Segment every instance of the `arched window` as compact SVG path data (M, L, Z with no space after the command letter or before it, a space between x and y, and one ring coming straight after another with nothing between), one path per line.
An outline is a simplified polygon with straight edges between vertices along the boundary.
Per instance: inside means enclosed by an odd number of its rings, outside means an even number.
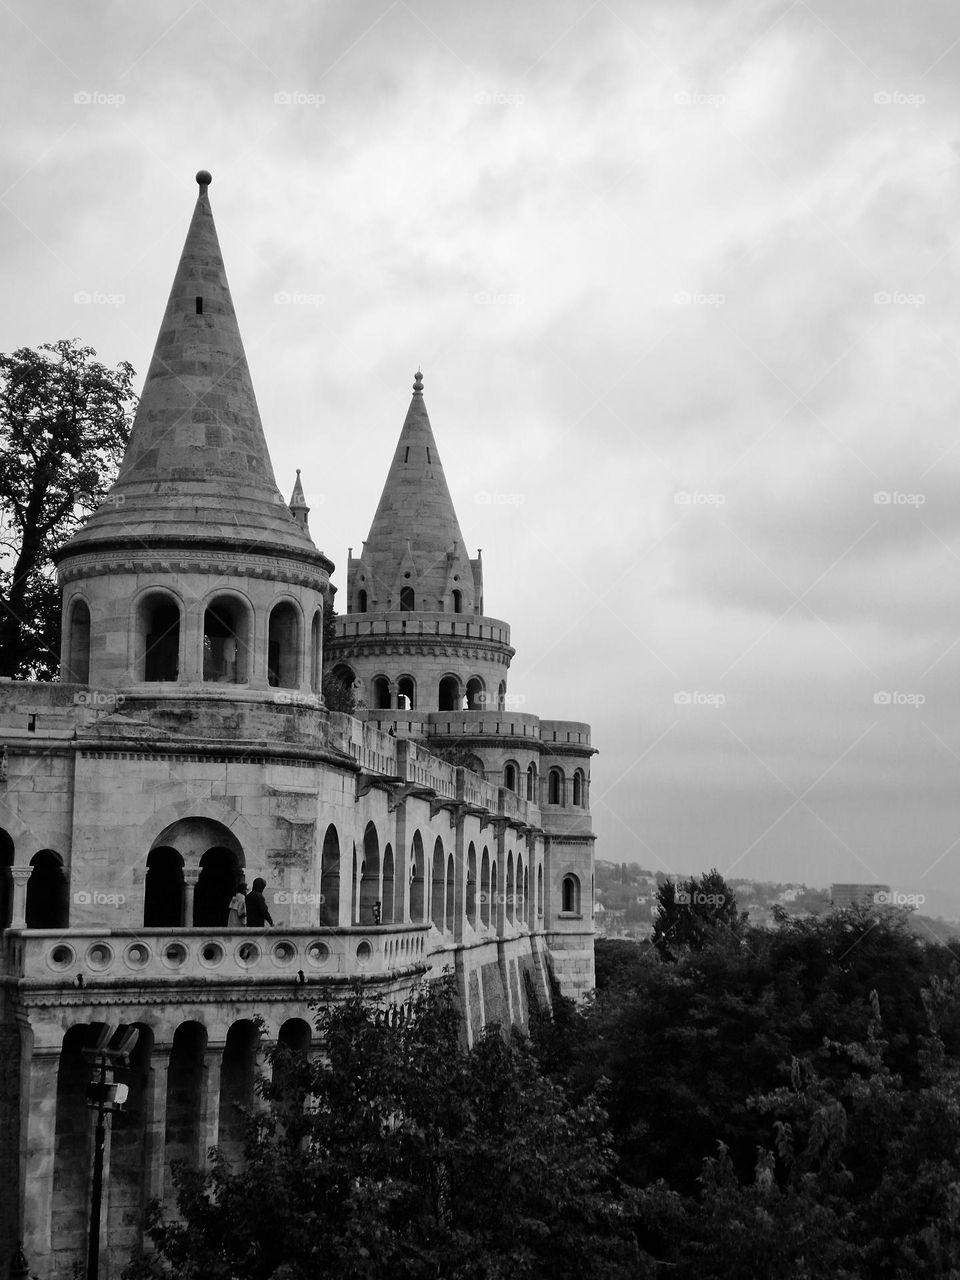
M543 869L542 864L537 868L537 913L538 917L542 917L544 912Z
M179 673L180 613L179 605L169 596L155 593L149 595L142 600L139 607L139 629L142 658L142 677L145 682L176 682Z
M312 1036L310 1024L306 1020L298 1018L289 1018L281 1025L278 1035L278 1047L281 1051L285 1049L297 1054L306 1053L310 1048ZM282 1052L274 1058L272 1066L272 1083L276 1089L282 1090L291 1078L291 1061Z
M585 797L584 775L582 770L578 769L574 772L573 779L573 805L577 807L584 807L586 802Z
M336 927L339 923L340 881L340 850L338 834L335 827L331 824L325 833L321 857L321 875L320 890L321 898L319 918L322 925Z
M499 710L503 710L505 706L506 688L506 683L501 681L498 687L497 702L497 707Z
M244 1129L247 1122L241 1108L252 1109L256 1100L257 1049L259 1044L259 1032L255 1023L249 1020L242 1020L229 1027L222 1053L219 1098L219 1149L231 1161L238 1159L241 1153Z
M439 711L455 711L460 709L460 687L458 677L451 675L447 675L442 678L439 685Z
M537 798L537 773L535 764L532 763L528 766L526 778L526 800L536 802Z
M512 850L508 852L506 868L505 899L505 917L507 921L512 923L514 919L515 901L515 884L514 857Z
M66 683L89 684L91 619L88 604L82 599L76 598L71 605L68 638L68 653L66 667L63 678Z
M183 925L183 858L177 850L169 846L159 846L150 850L147 858L145 880L143 922L144 928L179 927Z
M484 683L480 678L475 676L468 680L466 688L467 705L467 709L472 710L484 709L485 701Z
M322 684L322 612L318 609L314 614L311 626L311 689L315 692L320 692Z
M515 762L511 761L505 764L503 774L504 782L503 784L506 789L517 794L519 785L519 770L518 766Z
M400 593L400 611L414 611L415 607L415 594L413 588L409 587L402 587Z
M425 912L424 871L425 867L424 852L420 832L415 832L411 848L410 890L410 923L421 923L425 918Z
M377 709L390 709L391 703L390 683L386 676L377 676L373 682L374 706Z
M435 845L433 857L432 870L431 901L431 921L438 930L443 930L445 918L445 890L446 884L444 852L442 842L438 837Z
M206 851L199 860L200 871L194 892L193 928L224 928L227 922L229 901L238 890L243 875L239 859L233 850L222 846L214 846Z
M364 589L359 589L357 596L357 611L361 613L366 613L368 609L368 602L367 591Z
M454 589L452 593L453 599L453 610L456 615L462 613L462 592L458 589Z
M477 889L477 860L475 846L471 841L468 848L467 871L465 891L465 914L468 922L475 930L478 924L477 913L478 896Z
M169 1057L166 1094L164 1146L165 1175L164 1179L165 1199L171 1208L175 1207L176 1198L172 1182L172 1166L174 1161L181 1160L194 1167L202 1160L204 1144L202 1133L203 1082L205 1073L204 1053L207 1043L206 1029L199 1022L189 1021L180 1024L175 1030Z
M383 877L381 897L381 923L386 925L394 923L394 858L392 846L388 843L385 848L383 859Z
M26 927L32 929L66 928L68 924L68 887L61 856L51 849L43 849L32 857L30 863L32 870L27 884L25 909Z
M300 633L299 614L291 602L283 602L276 605L270 613L268 629L268 682L271 687L296 688L299 683Z
M380 862L379 841L377 831L373 823L368 823L364 833L363 852L359 892L359 906L357 922L363 924L373 924L375 917L374 906L380 900Z
M558 768L554 768L549 771L548 778L548 803L556 805L564 805L564 779L562 771Z
M562 913L580 914L580 882L578 876L568 872L562 879Z
M482 853L480 876L480 920L483 925L489 925L490 919L490 896L491 892L490 879L490 864L488 848L485 846Z
M398 705L400 709L409 710L413 710L416 705L416 692L414 679L410 676L402 676L398 681L397 687L398 691Z
M212 601L204 613L203 662L203 678L205 682L222 683L245 683L249 678L249 617L247 608L236 598L223 596Z
M447 859L445 913L445 927L448 932L454 932L455 926L455 870L452 852Z
M523 917L525 924L527 921L527 916L530 908L529 903L529 870L525 865L523 869L522 888L522 903Z

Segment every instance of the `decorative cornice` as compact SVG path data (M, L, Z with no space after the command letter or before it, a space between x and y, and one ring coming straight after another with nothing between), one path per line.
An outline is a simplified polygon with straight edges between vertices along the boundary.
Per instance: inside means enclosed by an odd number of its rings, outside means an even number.
M477 661L492 661L508 667L517 650L501 642L472 637L468 638L426 636L412 633L408 635L388 636L376 635L329 641L325 647L325 657L328 661L386 655L408 655L412 653L436 657L470 657Z
M312 554L280 545L269 544L233 547L227 542L210 539L165 540L144 538L125 541L102 541L85 543L75 552L59 551L58 570L61 583L110 574L123 573L157 575L166 573L185 574L224 574L227 567L232 575L240 573L247 577L273 579L281 576L284 581L316 588L319 581L325 586L335 564L321 553ZM157 551L168 551L167 555L158 555ZM304 566L310 566L313 572L305 571Z

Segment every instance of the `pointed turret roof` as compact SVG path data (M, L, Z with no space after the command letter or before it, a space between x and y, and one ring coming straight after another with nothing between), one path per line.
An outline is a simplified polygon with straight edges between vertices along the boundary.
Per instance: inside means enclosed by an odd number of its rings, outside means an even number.
M63 555L117 542L149 544L212 541L251 549L269 549L328 562L317 550L303 524L299 524L277 488L226 275L208 195L210 173L198 172L199 193L118 478L106 501L64 548Z
M463 537L444 473L423 396L423 375L418 369L414 382L412 398L365 546L365 555L377 557L378 563L395 555L398 564L409 548L420 561L431 556L442 558L455 548L461 554L465 554Z

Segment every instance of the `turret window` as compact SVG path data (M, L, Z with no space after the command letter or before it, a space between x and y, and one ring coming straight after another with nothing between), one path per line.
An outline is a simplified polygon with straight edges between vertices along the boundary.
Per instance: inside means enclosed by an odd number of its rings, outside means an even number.
M467 710L480 710L484 708L485 702L484 682L478 677L473 677L468 682L466 688Z
M400 592L400 611L414 611L415 607L415 594L413 588L409 587L403 587Z
M580 914L581 908L580 882L578 877L572 873L564 876L562 883L561 911L566 914Z
M142 651L142 679L146 682L172 682L178 680L179 670L180 627L180 609L177 603L168 596L156 594L148 596L142 603L139 610Z
M249 621L247 611L239 601L231 597L219 597L204 612L203 667L203 681L217 683L245 683L248 678L249 644Z
M283 602L274 607L270 615L268 633L268 683L272 687L295 688L299 682L300 633L299 616L293 603Z
M81 599L76 599L71 606L68 639L68 654L66 668L62 678L69 683L85 684L89 683L91 618L88 605Z
M573 776L573 805L577 807L585 807L586 802L585 795L585 788L584 775L582 771L578 769Z
M398 708L409 711L415 709L416 701L415 683L412 677L408 676L404 676L399 679L397 687L398 691Z
M507 762L504 767L503 776L505 788L510 791L516 793L518 792L518 783L519 771L516 762Z
M526 794L526 799L532 802L536 802L537 798L537 773L535 764L531 763L528 767L527 771Z
M391 703L390 683L386 676L377 676L373 682L374 706L377 709L390 709Z
M458 588L452 591L453 601L453 609L454 613L458 614L462 613L462 593Z
M439 687L439 711L455 711L460 709L461 698L459 681L456 676L448 675L441 679Z
M556 805L562 805L565 803L564 794L565 789L563 772L559 769L554 768L549 771L548 780L548 803Z
M368 606L367 593L365 589L359 589L357 597L357 602L358 612L363 613L367 613Z

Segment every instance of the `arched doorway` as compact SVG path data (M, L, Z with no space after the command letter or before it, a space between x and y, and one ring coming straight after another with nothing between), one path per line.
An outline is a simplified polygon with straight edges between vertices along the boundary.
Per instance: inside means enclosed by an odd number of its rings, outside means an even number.
M461 700L459 679L454 675L446 675L439 682L439 711L455 711L460 709Z
M377 832L373 823L368 823L364 833L363 854L360 877L358 923L374 924L374 905L380 900L380 866L379 843Z
M300 649L300 624L299 613L291 602L286 601L275 605L270 614L268 628L268 684L272 687L295 688L299 683Z
M466 689L467 705L467 709L472 710L482 710L485 706L485 691L483 681L478 677L472 677L467 683Z
M383 873L381 923L386 924L393 924L395 917L395 909L394 896L395 892L394 877L394 855L390 843L385 846L383 861Z
M425 858L422 841L419 831L414 834L411 847L410 894L410 923L422 923L425 918Z
M43 849L33 856L30 863L32 870L26 889L26 927L32 929L46 929L67 928L69 915L68 898L68 885L60 855L50 849Z
M183 925L183 858L177 850L169 846L157 846L150 851L147 858L145 881L143 923L145 928L158 928L177 927Z
M222 846L214 846L206 851L200 859L200 872L194 893L193 928L226 928L229 902L237 890L243 872L234 850Z
M446 871L444 853L442 842L438 836L435 844L432 865L431 906L431 920L434 926L440 931L444 930L445 914L445 899Z
M339 923L340 883L340 850L338 834L335 827L331 824L325 834L321 857L321 886L320 923L326 926L336 927Z

